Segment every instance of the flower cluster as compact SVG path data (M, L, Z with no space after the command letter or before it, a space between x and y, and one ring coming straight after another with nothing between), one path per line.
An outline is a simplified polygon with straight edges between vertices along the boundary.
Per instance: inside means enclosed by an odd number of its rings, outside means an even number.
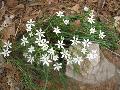
M24 35L23 34L23 38L21 40L21 45L26 48L27 48L25 52L23 54L24 58L26 58L28 62L32 64L36 62L36 60L38 64L41 63L44 65L48 66L53 65L54 69L54 70L58 70L58 71L62 68L62 64L59 60L59 58L63 58L63 59L67 60L67 64L76 64L80 65L84 60L86 58L90 59L88 60L92 60L96 58L97 58L97 54L96 50L92 50L92 52L89 52L87 48L93 43L89 40L89 38L87 39L80 40L78 35L75 35L69 38L72 40L68 40L71 42L71 46L74 46L80 44L82 45L81 53L83 54L81 56L75 55L77 56L72 56L67 48L63 47L67 44L64 43L65 37L62 36L62 30L59 25L57 26L52 27L52 33L56 35L58 37L62 37L57 41L58 42L53 44L55 45L50 45L52 44L48 41L45 30L39 27L39 31L38 29L33 32L32 27L35 27L35 20L34 22L31 18L26 24L26 29L28 36ZM91 10L88 17L87 18L87 22L91 24L90 33L90 35L95 34L97 32L95 26L92 25L95 23L94 12L94 10ZM55 13L57 14L56 16L60 19L62 19L62 21L66 27L70 23L69 19L65 19L64 16L65 18L64 12L60 11ZM9 51L9 48L11 48L11 43L8 41L9 42L5 43L4 47L6 47L6 49L3 49L2 55L3 54L5 58L5 56L9 56L9 53L12 51ZM106 35L102 31L101 29L99 33L99 38L103 39ZM84 10L86 12L90 11L89 10L89 8L85 7ZM29 39L31 39L32 37L34 41L31 42ZM59 51L59 52L57 51L58 49ZM37 56L38 54L39 56L39 57ZM58 56L62 55L61 56L61 57Z
M30 62L32 64L34 61L35 63L34 51L35 53L38 47L41 48L42 51L41 56L39 59L38 63L42 63L44 65L48 66L51 64L49 63L55 62L53 65L54 66L54 70L58 70L58 72L61 67L62 69L62 63L60 63L56 62L57 61L58 61L59 58L54 49L54 48L49 45L49 41L46 40L48 39L46 39L44 34L46 33L40 28L39 30L36 30L35 34L31 32L33 31L29 30L29 33L32 33L34 35L35 39L34 44L38 46L36 47L35 47L32 45L31 44L27 51L27 54L26 52L24 53L23 54L24 57L27 58L27 62ZM26 44L30 44L29 43L28 37L25 37L23 34L23 39L22 37L21 42L22 40L21 45L26 46ZM30 30L32 25L33 26L34 26L34 22L31 20L27 22L31 22L32 23L27 23L26 26L29 26ZM54 29L53 33L54 31L57 35L59 32L60 34L59 27L57 27L52 29ZM57 44L55 44L59 46L57 47L62 47L62 45L61 41ZM28 28L27 29L28 31ZM43 53L44 52L46 53Z
M34 44L35 44L39 47L41 48L42 52L46 52L44 53L42 53L38 63L43 63L41 64L49 66L51 64L49 63L54 63L53 66L54 66L54 70L58 70L62 68L62 63L60 63L58 62L59 58L57 51L54 50L54 47L50 46L49 40L48 42L44 34L46 33L42 30L42 29L41 27L38 31L37 29L35 35L32 31L32 26L35 26L35 21L31 21L33 20L31 18L29 22L28 20L26 26L27 27L26 31L28 32L30 37L35 36L33 37L35 37L35 41ZM36 61L34 60L35 58L33 53L37 51L36 50L37 48L31 45L28 49L27 54L26 52L22 55L29 60L26 61L29 62L32 64L32 63ZM69 55L67 50L64 49L64 45L66 44L63 43L64 39L63 37L60 38L62 39L57 41L59 42L55 44L56 47L60 49L63 49L62 52L59 52L62 54L62 58L69 58L70 55ZM23 34L23 39L22 37L21 42L22 40L21 45L26 46L26 44L29 44L29 40L28 39L29 37L25 37ZM57 26L55 27L53 27L53 33L56 33L54 34L59 35L60 32L61 34L61 29ZM65 16L64 15L63 12L59 11L60 12L56 12L57 16L61 18ZM69 20L65 19L63 19L64 24L67 25L69 24Z
M95 21L94 16L94 10L91 10L91 13L89 14L90 18L88 16L88 22L92 24L95 23L94 19ZM105 33L100 30L99 34L99 38L103 39L106 35L103 34ZM90 34L94 34L96 32L95 27L91 27L90 32Z

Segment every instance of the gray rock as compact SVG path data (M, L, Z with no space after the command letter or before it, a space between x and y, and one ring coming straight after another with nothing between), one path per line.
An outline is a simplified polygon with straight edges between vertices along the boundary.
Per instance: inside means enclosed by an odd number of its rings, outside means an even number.
M78 81L80 81L87 84L98 84L107 80L113 77L114 75L115 77L116 69L116 68L112 63L108 62L108 61L100 51L98 45L92 45L94 46L89 49L90 50L96 49L97 50L97 54L101 57L99 57L95 60L93 60L91 65L88 69L86 74L83 72L81 71L83 70L79 71L83 73L80 74L76 72L76 74L73 70L73 66L72 65L68 65L66 68L66 74L67 76L72 78ZM80 53L80 50L79 51Z

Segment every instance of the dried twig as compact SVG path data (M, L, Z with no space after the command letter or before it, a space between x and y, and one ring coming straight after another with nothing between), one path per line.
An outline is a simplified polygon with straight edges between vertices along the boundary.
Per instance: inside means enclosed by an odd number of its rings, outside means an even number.
M17 35L17 34L19 30L20 25L22 21L20 18L20 21L15 33L15 39Z
M106 0L98 0L98 10L97 10L99 13L104 6L106 2Z

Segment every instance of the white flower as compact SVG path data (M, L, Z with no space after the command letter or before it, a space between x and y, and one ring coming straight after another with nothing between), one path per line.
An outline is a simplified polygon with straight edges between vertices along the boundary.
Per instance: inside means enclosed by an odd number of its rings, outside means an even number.
M27 38L24 37L24 35L23 35L23 39L21 39L22 41L21 45L25 46L26 43L29 43L27 39Z
M49 43L50 42L45 40L47 39L36 38L35 44L36 42L38 45L39 46L43 46Z
M56 16L60 17L60 18L64 16L63 12L64 13L65 12L60 11L55 13L58 15Z
M63 42L63 40L59 41L58 39L58 44L54 44L58 46L58 48L63 48L64 49L63 45L65 45Z
M57 61L59 57L57 56L59 55L53 55L53 61Z
M70 53L69 55L68 50L63 49L63 51L59 53L63 54L62 55L61 59L62 58L69 59L70 57Z
M26 25L27 27L26 31L29 32L33 29L32 28L30 25Z
M65 20L63 19L64 24L67 25L69 24L69 20Z
M73 64L74 61L72 60L70 59L72 58L68 59L67 60L67 65L72 64Z
M44 56L43 54L41 58L40 59L41 63L42 61L44 66L46 64L48 67L49 65L49 63L53 61L50 60L50 56L46 54Z
M50 48L47 52L52 55L54 55L55 51L53 48Z
M54 26L53 30L54 29L53 33L54 32L57 34L62 32L60 32L61 28L60 30L58 26L55 28Z
M87 51L88 50L84 47L81 51L84 55Z
M92 34L93 32L93 35L96 31L95 28L91 28L90 30L90 34Z
M86 12L90 9L89 8L85 6L84 8L84 12L85 10Z
M42 31L41 27L40 29L35 31L38 33L34 34L40 37L38 38L45 37L44 34L46 32L42 32Z
M96 22L93 20L96 20L92 17L88 17L88 22L92 24Z
M8 49L13 47L10 46L13 44L8 41L3 43L6 45L2 46Z
M34 46L33 48L32 44L30 48L28 48L28 52L33 53L31 52L35 51Z
M98 51L95 50L91 50L93 51L86 55L88 56L86 58L90 59L88 60L93 60L97 58L98 56L96 52Z
M73 62L78 64L81 65L79 64L83 61L82 57L77 56L76 58L73 58Z
M33 21L31 18L28 22L27 20L27 24L32 25L30 26L35 26L34 22L35 23L35 21Z
M32 31L31 33L30 31L29 36L32 37L33 35Z
M42 39L41 42L40 46L42 46L41 50L42 49L44 51L48 49L49 48L48 43L50 42L45 40L47 39Z
M78 41L78 38L74 36L73 39L74 40L69 40L73 42L72 43L71 45L77 45L77 44L82 42Z
M41 42L43 45L46 44L48 44L50 42L45 39L42 39Z
M27 58L28 58L28 61L26 62L30 62L32 64L34 61L34 56L33 58L30 54Z
M59 71L62 67L62 63L56 63L52 66L54 66L54 70L58 70Z
M106 35L103 34L105 33L100 30L99 38L102 38L103 39Z
M83 42L82 42L84 46L85 47L89 47L90 44L93 44L88 40L90 39L85 40L85 38Z
M28 53L23 53L23 55L26 59L28 57Z
M41 49L44 51L45 51L50 47L46 44L44 44Z
M35 44L36 43L39 45L37 46L41 46L41 38L36 38Z
M4 57L9 56L9 54L12 52L8 50L8 47L7 49L3 49L3 51L4 52L0 53L4 55Z
M27 32L28 32L32 30L32 26L36 26L35 25L34 23L36 22L31 20L33 19L30 19L29 22L28 20L26 25L27 29L26 28Z

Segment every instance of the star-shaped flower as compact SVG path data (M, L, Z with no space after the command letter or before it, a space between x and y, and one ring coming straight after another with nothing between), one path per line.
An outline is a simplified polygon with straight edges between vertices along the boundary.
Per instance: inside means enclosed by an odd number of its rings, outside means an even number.
M25 44L29 43L27 39L28 38L25 38L24 34L22 40L21 38L22 42L21 45L25 46Z
M53 61L50 60L50 56L46 54L42 55L42 57L40 59L41 63L42 61L44 66L45 65L49 66L49 63Z
M58 55L53 55L53 61L57 61L59 59Z
M62 63L56 63L52 66L54 66L54 70L58 70L59 71L62 67Z
M95 23L95 19L92 17L88 17L88 22L92 24Z
M58 15L56 16L60 17L60 18L64 16L63 12L64 13L65 12L60 11L55 13Z
M76 58L73 58L73 62L78 64L81 65L79 64L83 61L82 57L77 56Z
M4 57L9 56L9 54L12 52L8 50L8 47L7 49L3 49L3 53L2 51L1 55L2 53Z
M63 42L63 40L59 41L59 39L57 44L54 44L58 46L58 48L63 48L64 49L63 45L65 45Z
M44 44L41 49L44 51L45 51L49 48L48 44Z
M34 56L33 58L30 54L27 58L28 58L27 62L30 62L32 64L34 61Z
M34 23L36 22L31 20L33 19L30 19L29 22L28 20L26 25L27 29L26 28L27 32L28 32L32 30L32 26L36 26L35 25Z
M45 39L42 39L41 41L41 45L39 46L44 46L44 45L49 43L50 42Z
M76 45L82 42L78 41L78 38L74 36L73 39L74 40L69 40L73 42L72 43L71 45Z
M96 31L95 28L91 28L90 30L90 34L92 34L93 32L93 35Z
M36 43L39 45L37 46L41 46L41 38L36 38L35 44Z
M69 24L69 20L65 20L63 19L64 24L67 25Z
M92 44L89 40L88 38L87 40L83 39L85 40L81 43L85 46L83 47L89 47L90 44Z
M87 58L90 60L95 60L98 56L97 51L95 50L91 50L93 51L88 54L87 55L86 59Z
M55 32L57 34L62 32L60 32L61 28L60 30L58 26L55 28L54 26L53 30L54 28L53 32Z
M23 53L23 55L26 59L28 57L28 53Z
M69 59L70 57L70 53L69 55L68 50L63 49L63 51L59 53L63 54L62 55L61 59L62 58Z
M32 28L29 24L26 24L27 28L26 29L27 32L31 32Z
M45 40L47 39L36 38L35 44L36 42L38 45L39 46L43 46L49 43L50 42Z
M106 35L103 34L105 33L100 30L99 38L102 38L103 39Z
M44 51L48 49L49 48L48 43L50 42L45 39L35 38L38 39L34 42L39 44L37 45L43 47L41 49Z
M31 18L28 22L27 20L27 24L30 24L31 26L35 26L34 22L35 23L35 21L33 21Z
M52 48L51 48L47 51L50 55L54 55L55 54L55 50Z
M42 32L42 31L41 27L40 29L35 31L38 33L34 34L40 37L38 38L45 37L44 34L46 32Z
M28 48L28 52L32 53L33 51L34 53L35 49L32 45L30 46L32 47Z
M8 48L6 49L11 48L13 47L11 45L13 44L9 42L11 41L4 42L5 45L2 47Z
M87 51L87 50L84 46L84 49L83 47L81 51L84 55Z

